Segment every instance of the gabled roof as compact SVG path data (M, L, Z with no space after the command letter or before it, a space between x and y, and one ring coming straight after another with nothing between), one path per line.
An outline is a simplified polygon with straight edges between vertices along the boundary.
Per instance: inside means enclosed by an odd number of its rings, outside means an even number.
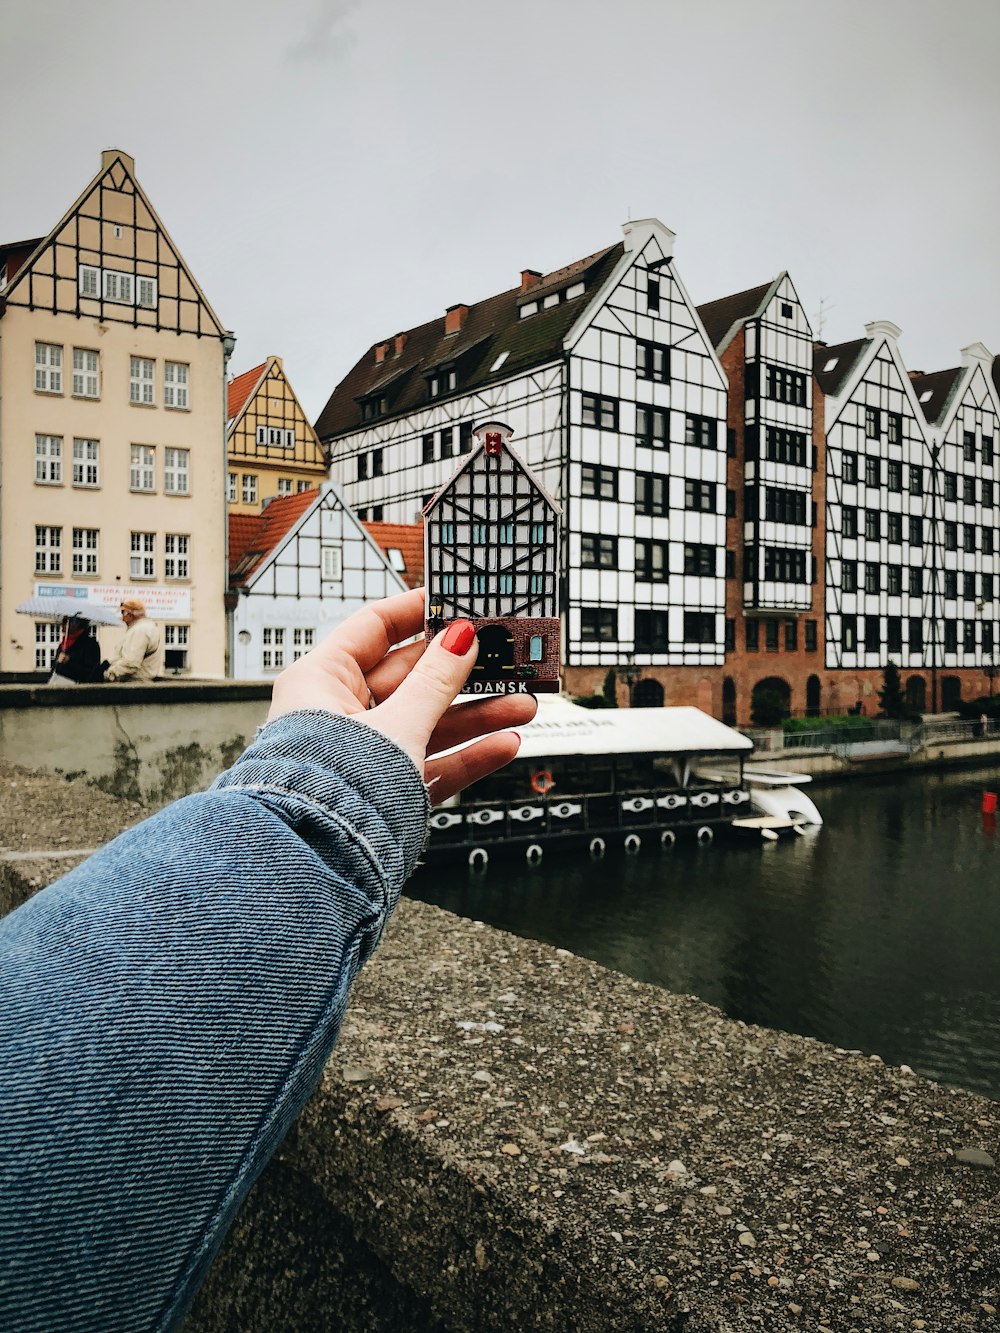
M437 490L423 507L422 515L429 516L437 506L443 495L451 489L464 472L470 469L485 454L485 441L477 441L461 463ZM503 442L503 453L509 455L515 467L526 476L556 516L561 516L562 510L560 505L549 492L532 470L523 460L515 450L510 447L509 442Z
M249 582L259 567L301 517L319 497L320 489L309 489L296 494L272 500L259 515L233 514L229 516L229 548L228 555L229 581L231 585L243 585Z
M924 416L930 424L939 424L945 415L954 394L957 390L964 374L962 366L950 369L926 374L911 374L910 379L919 404Z
M697 311L716 350L729 341L727 336L734 325L760 313L769 294L775 288L777 280L772 280L765 284L697 306Z
M824 394L835 397L844 386L852 370L871 343L871 339L863 338L831 346L820 343L814 344L814 376L820 388Z
M523 292L519 286L471 305L459 332L446 336L444 315L405 332L405 336L373 344L334 390L316 422L316 430L323 441L355 431L362 426L361 401L372 396L386 396L389 404L378 420L390 419L505 378L531 367L547 363L561 354L564 339L624 252L621 242L546 275ZM582 295L520 319L519 310L524 304L582 282L587 286ZM448 366L457 369L456 389L429 400L425 378L435 369ZM384 361L376 361L376 348L389 343ZM398 355L392 355L398 341L404 343ZM495 363L505 352L502 367Z
M404 524L371 521L362 523L364 527L385 553L390 563L410 589L422 586L424 570L424 535L422 523ZM392 551L399 551L403 567L397 568L392 555Z
M231 422L239 415L246 403L252 396L259 384L267 366L267 361L237 376L229 382L227 397L227 420Z

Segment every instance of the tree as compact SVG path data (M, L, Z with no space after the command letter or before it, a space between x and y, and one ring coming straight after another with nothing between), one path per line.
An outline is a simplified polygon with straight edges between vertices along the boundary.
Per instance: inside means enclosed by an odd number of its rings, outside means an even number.
M617 674L614 668L608 670L605 678L603 688L603 696L608 707L617 707Z
M883 713L887 718L898 719L906 718L910 712L901 684L898 667L890 660L883 669L883 686L878 695L880 705Z

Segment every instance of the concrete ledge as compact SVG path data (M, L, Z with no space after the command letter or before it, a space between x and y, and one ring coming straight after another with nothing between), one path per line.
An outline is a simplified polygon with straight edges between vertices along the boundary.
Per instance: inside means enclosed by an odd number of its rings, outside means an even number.
M746 766L751 772L756 765L765 769L773 767L810 775L818 782L905 772L913 772L989 765L1000 756L1000 735L983 739L933 741L908 756L892 753L881 755L864 755L854 758L840 756L831 749L811 749L797 748L765 752L754 755Z
M171 679L135 684L108 682L100 684L55 688L44 683L28 684L0 684L0 709L29 708L75 708L114 704L152 704L270 700L273 681L249 682L182 679Z

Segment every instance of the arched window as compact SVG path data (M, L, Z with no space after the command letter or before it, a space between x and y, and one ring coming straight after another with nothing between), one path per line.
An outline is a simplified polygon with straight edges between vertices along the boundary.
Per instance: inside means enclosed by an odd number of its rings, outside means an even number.
M737 693L734 678L726 676L723 681L722 690L722 720L726 725L735 726L737 721Z
M532 662L539 662L543 660L543 639L541 635L531 635L529 643L529 660Z

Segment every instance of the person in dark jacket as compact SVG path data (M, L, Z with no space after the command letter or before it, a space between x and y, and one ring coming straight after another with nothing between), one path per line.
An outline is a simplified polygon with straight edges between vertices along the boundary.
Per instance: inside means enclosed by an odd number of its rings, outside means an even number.
M53 665L53 674L49 683L57 686L98 682L102 680L100 648L95 638L91 635L89 622L79 615L63 620L63 634Z

